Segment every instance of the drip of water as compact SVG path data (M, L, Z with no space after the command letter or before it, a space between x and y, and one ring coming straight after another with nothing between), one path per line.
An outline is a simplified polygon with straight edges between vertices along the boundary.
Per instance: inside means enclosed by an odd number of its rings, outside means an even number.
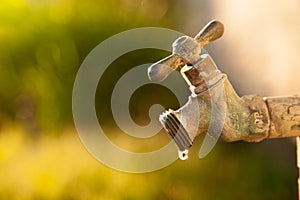
M185 151L179 151L181 150L178 151L179 157L181 160L187 160L188 158L188 151L189 153L188 149L183 150Z

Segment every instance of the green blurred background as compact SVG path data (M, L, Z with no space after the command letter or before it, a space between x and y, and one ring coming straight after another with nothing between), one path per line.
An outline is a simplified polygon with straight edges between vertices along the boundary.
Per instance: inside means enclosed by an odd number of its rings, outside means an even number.
M241 1L233 0L222 2L218 1L145 0L87 0L83 1L69 0L0 0L0 7L0 199L152 199L297 199L297 171L294 139L277 139L254 144L239 142L229 144L219 143L205 159L199 160L197 156L203 137L197 139L191 151L189 160L176 162L162 170L145 174L129 174L113 170L96 161L83 147L75 130L72 119L72 89L76 74L83 60L94 47L107 38L122 31L133 28L153 26L173 29L194 36L208 21L217 18L225 23L226 32L223 39L207 48L222 71L227 73L234 86L241 95L249 93L269 95L299 94L297 55L300 49L299 33L300 29L299 13L300 9L298 1L294 0L277 3L266 0L260 1ZM132 52L121 57L114 62L101 80L102 90L97 91L96 106L99 119L109 132L112 139L121 146L132 148L139 142L146 144L146 140L140 141L125 137L112 120L110 108L110 99L113 87L120 76L136 65L157 61L170 53L151 49L146 49ZM179 106L174 96L164 88L149 87L142 87L135 95L130 106L133 117L137 123L144 124L148 122L147 110L152 103L160 103L167 108L171 107L175 109ZM155 146L162 141L156 141L162 137L164 141L168 141L167 133L161 131L162 136L148 143ZM146 95L153 91L156 95Z

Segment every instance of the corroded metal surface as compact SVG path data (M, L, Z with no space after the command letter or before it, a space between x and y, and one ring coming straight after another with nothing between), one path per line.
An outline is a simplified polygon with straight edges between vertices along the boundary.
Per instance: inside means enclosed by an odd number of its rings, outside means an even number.
M270 138L285 137L290 137L299 136L300 130L300 97L298 96L290 96L288 97L276 97L266 98L266 101L268 105L270 116L271 121L270 130Z

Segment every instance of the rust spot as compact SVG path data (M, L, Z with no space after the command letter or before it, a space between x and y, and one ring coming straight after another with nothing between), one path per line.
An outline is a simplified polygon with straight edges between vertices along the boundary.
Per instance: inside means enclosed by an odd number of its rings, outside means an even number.
M300 129L300 124L295 124L297 125L293 125L291 128L292 131L299 131Z
M300 115L300 105L292 105L294 106L290 106L288 109L288 114L296 115Z

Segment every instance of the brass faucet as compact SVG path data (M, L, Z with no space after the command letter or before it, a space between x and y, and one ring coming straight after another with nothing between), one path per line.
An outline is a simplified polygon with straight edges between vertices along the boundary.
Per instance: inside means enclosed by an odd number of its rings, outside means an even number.
M150 66L148 70L148 75L151 80L156 81L162 81L174 70L179 70L189 86L190 86L191 94L187 103L177 110L168 110L161 114L159 118L162 124L177 145L179 152L179 157L184 160L188 158L188 150L191 146L196 136L207 133L200 151L200 157L204 157L211 150L218 139L227 142L231 142L241 140L248 142L258 142L267 138L276 138L300 136L300 96L270 97L263 97L259 95L248 95L241 97L238 96L227 78L226 74L220 72L209 54L204 48L204 46L221 37L224 31L224 27L221 22L214 20L209 23L193 38L187 36L183 36L175 40L173 44L173 54L158 62Z

